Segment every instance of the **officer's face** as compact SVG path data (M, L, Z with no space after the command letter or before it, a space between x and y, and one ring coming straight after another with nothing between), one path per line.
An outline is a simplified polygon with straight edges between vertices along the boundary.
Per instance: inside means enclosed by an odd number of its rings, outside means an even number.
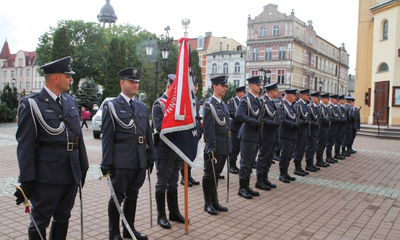
M309 101L310 95L306 94L301 94L301 99L306 102Z
M222 98L226 93L227 89L227 85L223 84L216 84L218 85L214 85L214 95L217 97Z
M270 90L268 93L268 95L270 98L274 98L277 97L278 91L278 89L272 89L274 90Z
M198 88L198 84L195 84L194 87L194 93L197 93L199 86Z
M65 92L70 90L70 86L73 81L73 79L71 75L70 74L58 73L57 75L56 73L57 85L58 89L62 92Z
M237 96L240 100L246 93L247 92L238 92L237 95Z
M334 98L331 98L331 101L335 106L338 102L338 100Z
M137 82L124 79L120 81L120 84L122 93L126 95L127 97L132 98L135 96L138 90L139 83Z
M251 91L254 95L259 94L261 89L261 85L257 84L251 83L249 87L250 87Z
M319 105L320 103L320 99L317 97L312 97L312 100L314 104Z
M327 104L329 102L329 98L322 98L322 100L321 100L323 104Z

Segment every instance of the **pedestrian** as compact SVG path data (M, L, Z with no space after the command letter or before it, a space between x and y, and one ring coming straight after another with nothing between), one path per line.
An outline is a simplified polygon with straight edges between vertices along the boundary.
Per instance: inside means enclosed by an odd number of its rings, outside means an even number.
M86 130L88 130L88 126L86 122L86 121L90 119L90 112L85 109L85 107L81 107L81 117L82 121L81 128L85 125L86 126Z
M157 207L157 223L163 228L170 229L171 225L166 216L165 205L165 197L167 192L167 201L169 212L169 221L176 221L180 223L185 223L185 219L181 214L179 210L178 199L178 192L179 168L180 162L183 161L176 152L167 145L163 140L158 137L155 137L155 144L157 155L156 165L157 173L157 181L155 186L156 190L155 194ZM169 74L165 91L161 97L154 101L152 113L153 125L156 131L156 136L160 133L164 117L165 105L167 101L173 82L175 78L175 74Z
M218 198L218 176L222 171L229 154L232 149L230 134L229 119L229 112L226 104L222 101L222 97L226 94L228 76L219 76L211 79L212 85L213 95L204 102L204 117L203 121L204 125L204 137L206 141L204 149L204 172L202 181L203 183L204 203L205 201L204 211L212 215L217 215L219 211L224 212L229 210L225 207L220 205Z
M90 116L91 120L97 112L99 108L97 104L93 104L92 110Z
M17 155L20 172L19 179L20 187L32 205L32 220L28 229L28 239L37 240L46 238L46 230L52 217L50 233L50 239L66 239L71 211L74 205L78 187L83 187L89 165L85 146L80 126L78 107L75 99L65 92L70 90L70 86L73 80L71 75L75 74L70 67L71 57L65 57L41 66L45 80L45 85L40 92L31 94L21 98L18 110L18 126L16 137L18 143L17 150ZM17 206L25 200L20 189L13 194L17 197Z
M134 226L137 206L138 193L144 182L146 174L146 168L151 173L154 164L155 154L148 114L148 109L146 105L135 97L139 89L140 69L131 67L124 69L118 72L120 80L121 93L118 97L110 101L104 103L102 115L102 130L103 134L102 141L102 161L100 166L103 175L110 174L112 183L119 205L123 202L123 213L127 220L129 226L137 239L149 239L146 235L137 231ZM112 196L111 196L108 202L109 236L109 240L122 240L119 227L120 215ZM123 223L123 238L131 238L128 228Z

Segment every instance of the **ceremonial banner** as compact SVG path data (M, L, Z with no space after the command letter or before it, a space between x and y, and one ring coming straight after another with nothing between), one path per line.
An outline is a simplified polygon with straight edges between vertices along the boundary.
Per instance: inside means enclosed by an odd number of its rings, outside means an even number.
M164 117L161 128L160 138L186 162L192 167L197 155L198 143L198 138L195 119L196 113L194 89L191 61L191 56L189 42L189 38L182 38L179 40L180 46L176 75L175 79L173 83L165 106Z

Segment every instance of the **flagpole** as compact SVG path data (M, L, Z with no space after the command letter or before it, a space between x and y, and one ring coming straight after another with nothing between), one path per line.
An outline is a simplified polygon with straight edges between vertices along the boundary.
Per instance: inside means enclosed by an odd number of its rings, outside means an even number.
M188 164L185 160L184 163L184 187L185 205L185 233L187 236L188 232L188 225L189 221L188 212Z

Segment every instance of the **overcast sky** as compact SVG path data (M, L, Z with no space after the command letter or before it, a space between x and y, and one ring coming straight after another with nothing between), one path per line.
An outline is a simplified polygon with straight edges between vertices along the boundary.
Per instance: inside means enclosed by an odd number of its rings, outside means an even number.
M159 35L163 34L165 26L170 25L170 35L176 39L183 37L184 30L181 21L187 17L191 23L188 30L190 38L195 38L211 31L213 36L231 38L246 46L247 22L249 14L252 19L263 11L263 7L270 3L277 4L279 12L290 14L293 8L296 17L305 22L312 19L314 28L318 35L338 47L344 41L346 49L350 55L350 68L349 73L354 74L356 52L358 16L358 0L338 0L334 1L312 0L287 0L263 1L259 0L243 1L219 1L213 0L191 1L176 0L170 1L155 0L150 1L116 0L109 1L113 7L118 18L117 24L128 23L142 28ZM56 26L59 20L83 20L87 22L97 22L97 15L107 0L69 0L65 1L45 0L20 0L16 1L1 1L0 6L0 38L1 48L6 38L12 54L19 50L32 51L36 49L39 37L48 30L50 26Z

